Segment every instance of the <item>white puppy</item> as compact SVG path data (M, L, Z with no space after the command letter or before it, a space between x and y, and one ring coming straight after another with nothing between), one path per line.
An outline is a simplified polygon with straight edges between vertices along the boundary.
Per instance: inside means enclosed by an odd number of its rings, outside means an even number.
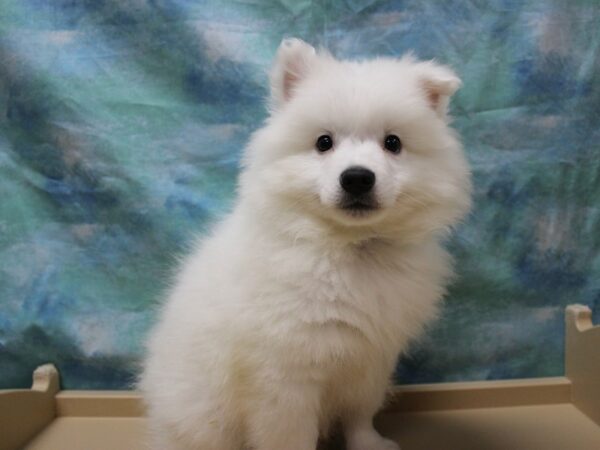
M239 198L232 213L204 239L182 265L149 343L147 360L140 384L146 401L156 449L241 450L315 450L319 435L326 434L332 423L341 423L349 450L397 449L398 445L381 437L372 426L372 417L382 405L398 355L434 316L452 273L451 259L439 242L470 208L470 174L458 138L448 126L446 112L449 99L461 82L450 69L432 62L420 62L410 57L364 61L339 61L299 40L292 38L281 44L271 75L271 114L264 127L254 134L247 149L239 185Z

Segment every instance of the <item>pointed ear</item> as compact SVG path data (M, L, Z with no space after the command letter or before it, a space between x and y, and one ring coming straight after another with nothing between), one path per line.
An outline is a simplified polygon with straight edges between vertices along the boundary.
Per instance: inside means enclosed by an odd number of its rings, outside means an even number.
M433 61L419 63L419 82L426 96L427 101L430 106L441 118L445 119L446 117L450 97L458 90L462 83L453 70L447 66L438 64Z
M299 39L292 38L283 40L278 49L275 61L271 70L270 78L271 90L271 108L277 109L290 99L299 83L307 76L310 69L317 57L315 49L305 42Z

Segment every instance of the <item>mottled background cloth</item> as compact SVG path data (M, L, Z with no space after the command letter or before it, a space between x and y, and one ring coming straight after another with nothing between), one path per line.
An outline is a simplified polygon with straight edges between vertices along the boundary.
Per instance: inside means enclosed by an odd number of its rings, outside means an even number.
M456 68L465 83L452 104L455 125L463 137L475 179L475 209L448 244L457 261L458 280L452 285L442 317L400 362L396 379L401 383L548 376L563 374L563 307L575 301L600 308L600 9L598 1L378 1L372 0L316 1L272 0L204 1L182 0L0 0L0 387L29 386L32 369L40 363L53 362L60 368L65 388L128 388L137 373L146 335L177 258L196 233L202 233L231 207L241 151L250 133L264 121L268 67L282 36L298 36L341 57L399 56L411 49L421 58L435 58Z

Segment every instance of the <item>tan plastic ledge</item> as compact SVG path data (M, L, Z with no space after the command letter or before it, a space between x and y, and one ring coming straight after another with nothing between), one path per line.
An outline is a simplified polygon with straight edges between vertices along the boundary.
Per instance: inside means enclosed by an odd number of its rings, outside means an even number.
M382 434L399 442L404 450L600 450L600 326L592 326L590 309L580 305L572 305L566 308L566 377L484 382L447 383L396 387L391 394L388 406L375 423ZM59 375L53 365L44 365L35 370L32 389L0 391L0 450L145 450L145 421L139 395L135 392L109 391L59 391ZM336 442L320 444L320 449L344 448Z

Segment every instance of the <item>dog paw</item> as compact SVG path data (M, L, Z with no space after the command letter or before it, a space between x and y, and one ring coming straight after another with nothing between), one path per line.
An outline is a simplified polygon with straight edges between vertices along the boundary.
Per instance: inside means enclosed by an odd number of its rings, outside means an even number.
M374 447L371 448L374 450L401 450L400 446L394 441L387 439L383 438L379 438L381 439L376 443Z
M400 446L396 442L389 439L384 438L379 435L374 433L357 440L353 442L348 443L348 450L401 450Z

